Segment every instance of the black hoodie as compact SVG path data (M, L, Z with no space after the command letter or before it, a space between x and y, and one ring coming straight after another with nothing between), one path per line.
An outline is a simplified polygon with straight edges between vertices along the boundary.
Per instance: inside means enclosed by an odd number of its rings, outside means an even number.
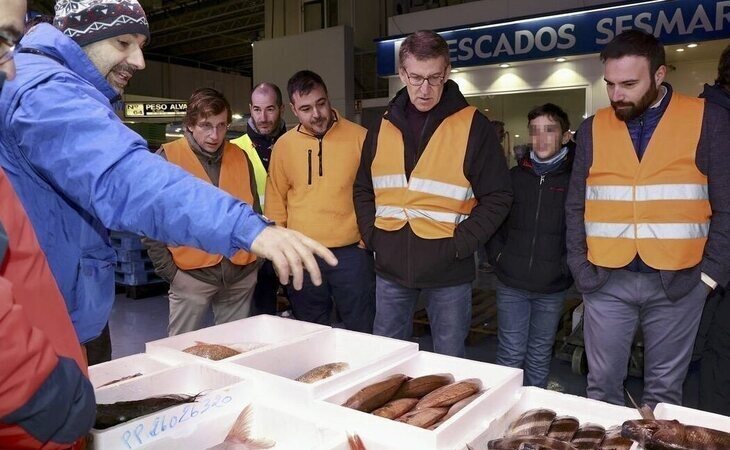
M374 228L375 204L371 168L376 151L380 122L368 132L363 148L360 165L354 187L354 199L359 229L367 247L376 253L376 272L381 276L409 288L430 288L450 286L470 282L475 278L474 252L492 236L509 212L512 199L509 174L495 130L487 118L476 111L469 134L463 170L478 202L467 219L458 225L453 238L435 239L423 239L414 234L407 224L400 230L391 232ZM400 130L404 138L406 171L409 175L434 132L444 119L469 105L454 81L447 81L440 101L429 113L419 137L414 135L405 112L410 101L405 88L398 92L389 105L384 117Z
M705 84L703 93L699 97L704 98L709 102L717 104L730 111L730 92L725 89L721 86L717 84L713 85Z

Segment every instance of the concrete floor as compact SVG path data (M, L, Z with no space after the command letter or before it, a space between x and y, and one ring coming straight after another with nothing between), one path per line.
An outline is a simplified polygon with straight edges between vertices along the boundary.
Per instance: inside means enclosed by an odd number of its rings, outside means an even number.
M118 293L110 321L113 350L113 358L117 358L143 352L145 342L167 337L168 305L167 296L159 296L142 299L131 299ZM586 377L572 373L570 362L552 358L549 389L585 397ZM476 344L467 346L467 359L493 363L495 359L497 344L497 336L487 336ZM698 398L699 376L698 363L692 363L685 383L684 406L696 407ZM628 377L626 387L637 402L641 398L642 380L634 377ZM485 289L491 289L494 277L490 274L480 273L476 285ZM427 334L418 338L413 338L413 342L418 342L421 350L432 351L431 336ZM208 325L212 325L212 313L207 319Z

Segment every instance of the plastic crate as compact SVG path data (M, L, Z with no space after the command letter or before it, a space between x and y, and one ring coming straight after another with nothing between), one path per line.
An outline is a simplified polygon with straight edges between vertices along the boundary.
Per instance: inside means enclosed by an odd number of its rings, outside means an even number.
M154 267L151 261L149 260L130 261L132 262L117 261L115 269L116 273L131 274L138 274L140 273L154 271Z
M141 241L141 237L137 235L130 233L125 233L112 231L110 234L110 240L113 248L117 249L128 250L141 250L146 249L144 245Z
M115 282L119 284L130 286L134 286L143 285L162 282L161 278L154 273L154 271L148 271L150 272L130 273L123 273L115 272Z
M127 262L146 261L150 259L146 250L131 250L115 249L117 254L117 261L122 262Z

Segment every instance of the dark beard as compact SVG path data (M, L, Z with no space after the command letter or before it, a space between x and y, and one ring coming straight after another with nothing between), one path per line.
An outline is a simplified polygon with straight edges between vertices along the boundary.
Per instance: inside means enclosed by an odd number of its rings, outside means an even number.
M636 118L643 114L656 100L659 94L659 90L655 82L652 80L651 86L645 94L639 99L638 103L626 102L611 102L611 105L614 109L616 117L620 120L626 122ZM628 108L618 109L618 107L624 107L628 105Z

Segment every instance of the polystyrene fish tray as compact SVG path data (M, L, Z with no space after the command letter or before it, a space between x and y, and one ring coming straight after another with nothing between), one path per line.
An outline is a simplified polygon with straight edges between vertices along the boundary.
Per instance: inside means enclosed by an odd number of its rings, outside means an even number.
M95 389L100 387L105 384L123 377L130 376L140 372L144 376L164 370L176 365L156 358L152 355L144 354L135 354L129 356L90 366L88 370L90 380ZM118 382L122 384L130 380L126 380Z
M339 392L320 401L313 402L313 409L334 425L347 431L358 433L363 439L386 443L394 449L440 450L463 449L468 440L486 428L491 421L505 413L516 402L518 390L522 384L522 370L421 351L409 358L360 379ZM451 373L457 382L469 378L479 378L486 392L434 430L425 429L340 406L352 395L361 389L397 373L401 373L414 378L425 375L440 373Z
M213 365L196 364L177 367L145 376L137 377L126 382L100 388L95 392L97 404L108 404L170 394L200 395L196 402L176 406L154 413L102 430L91 429L90 449L105 449L117 449L132 450L166 437L189 433L193 429L204 419L216 419L222 415L238 413L252 399L253 393L252 383L237 375L217 370Z
M288 342L299 337L331 329L332 327L269 315L259 315L240 320L206 328L146 343L146 353L182 362L197 362L210 360L183 352L184 349L195 345L197 341L213 344L227 345L239 350L247 350L247 354L260 351L270 345L276 345ZM220 360L225 361L229 358Z
M418 350L418 345L415 343L340 329L331 329L303 337L289 343L271 347L255 353L247 353L233 357L226 360L245 372L252 371L257 372L256 381L273 396L277 396L287 401L294 399L305 403L310 400L330 395L358 378L414 355ZM295 381L296 378L319 366L335 362L345 362L349 364L349 369L311 384Z
M540 408L550 409L556 412L558 416L567 415L575 417L582 425L589 422L601 425L607 428L617 425L621 425L625 420L639 419L640 415L635 409L624 407L586 398L547 390L534 387L525 387L520 389L517 401L505 414L491 421L485 431L469 444L476 450L486 450L489 441L503 437L512 423L516 419L523 413L531 409ZM632 448L636 448L635 444Z
M658 403L654 410L654 414L657 419L676 420L686 425L691 425L700 426L730 433L730 417L689 408L663 403Z

